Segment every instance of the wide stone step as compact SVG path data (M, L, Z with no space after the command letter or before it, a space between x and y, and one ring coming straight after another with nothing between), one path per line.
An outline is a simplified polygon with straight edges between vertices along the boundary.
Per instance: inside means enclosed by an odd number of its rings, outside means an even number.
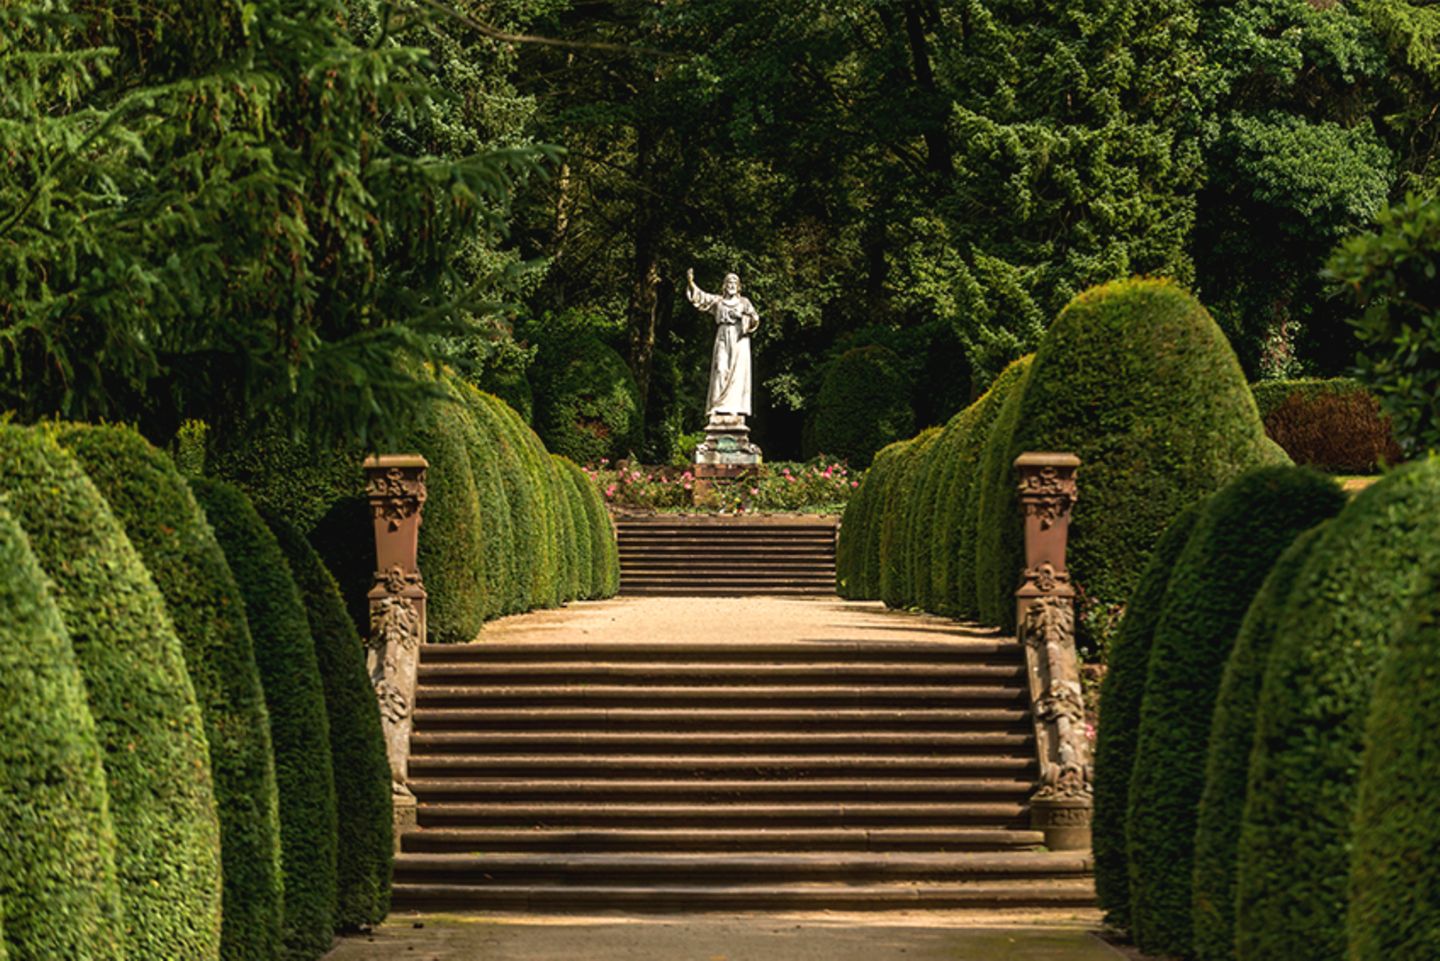
M554 662L538 664L515 660L421 665L418 674L421 684L453 685L466 684L505 685L529 682L544 683L561 679L573 684L595 683L674 684L793 684L838 683L888 685L991 683L1024 680L1025 666L1017 660L1007 664L846 663L837 661L779 664L748 662L683 663L674 661L638 662Z
M523 753L556 751L570 753L673 754L678 755L727 753L742 754L881 753L903 756L914 754L991 754L1026 757L1034 753L1034 738L1025 732L917 732L912 730L855 732L697 732L693 731L617 732L559 731L543 732L493 732L465 730L415 733L412 738L412 753L421 756L449 753Z
M697 585L642 585L622 586L619 593L622 597L732 597L765 596L803 598L808 597L829 597L835 594L833 587L827 590L816 587L803 587L787 585L715 586Z
M922 733L952 731L982 733L994 731L1028 734L1033 728L1027 711L1017 708L907 709L801 708L776 708L754 709L717 707L701 710L666 708L610 708L562 707L480 708L417 708L413 714L416 733L446 730L494 731L575 731L600 729L602 733L667 730L682 727L691 732L752 733L782 733L865 732L900 727Z
M471 660L581 661L595 660L608 662L672 660L684 664L706 662L810 663L821 660L845 660L849 662L924 663L947 663L978 658L1005 657L1008 663L1022 663L1024 650L1013 639L986 639L989 629L958 629L934 625L923 629L937 637L933 640L880 641L835 639L819 641L803 640L777 642L734 639L702 642L662 640L623 642L598 642L566 640L522 641L484 641L461 644L424 644L421 649L422 665Z
M875 883L885 881L921 881L1085 877L1093 867L1089 855L1064 852L866 852L828 851L816 852L537 853L499 852L484 855L419 853L398 855L395 860L396 884L454 884L521 883L604 884L743 883L756 881Z
M904 911L949 909L1048 910L1085 908L1094 905L1093 884L1083 878L947 883L896 883L869 885L843 883L699 885L677 884L642 886L485 884L414 884L403 882L394 885L393 903L397 910L500 911L530 912L591 910L648 913L730 910L739 911L766 910Z
M794 801L749 802L713 799L704 802L648 801L504 800L487 803L434 800L431 792L419 809L420 827L472 827L493 826L532 829L539 826L608 829L617 827L728 828L881 827L898 825L946 828L965 826L1011 830L1028 826L1028 806L1022 801L993 799L1001 792L969 793L989 800L895 801L817 799ZM1022 797L1025 786L1015 793Z
M873 777L822 776L782 779L752 776L701 778L593 776L585 777L515 777L480 775L462 776L459 772L445 771L442 776L413 776L407 783L424 807L429 801L491 802L550 801L598 803L640 802L667 803L749 803L797 801L808 803L883 802L887 803L942 802L957 805L973 802L1024 803L1035 788L1033 777L964 775L953 777Z
M990 828L922 826L878 827L793 827L737 828L708 825L701 827L563 827L539 825L525 828L426 828L409 831L402 838L402 852L413 853L540 851L578 852L599 851L667 852L731 851L746 852L821 850L828 851L998 851L1036 849L1044 843L1042 832Z
M706 708L716 706L840 706L875 708L891 706L1013 706L1028 706L1025 689L1017 684L976 684L962 685L805 685L793 684L747 685L585 685L447 686L428 684L417 690L417 705L425 707L451 706L597 704L651 706L666 704Z
M659 774L677 777L737 774L775 778L798 778L810 776L937 777L973 775L1020 774L1034 771L1037 765L1033 756L944 756L872 754L817 755L805 754L756 754L664 756L649 755L523 754L411 754L408 768L412 777L524 776L632 777L645 774Z

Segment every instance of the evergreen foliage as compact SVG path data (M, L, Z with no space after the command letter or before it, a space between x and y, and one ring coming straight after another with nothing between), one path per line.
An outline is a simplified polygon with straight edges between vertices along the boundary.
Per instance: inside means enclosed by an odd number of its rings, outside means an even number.
M49 429L0 425L0 494L29 539L34 556L55 587L52 594L72 644L103 753L111 816L115 831L115 862L121 899L124 950L129 957L218 959L221 923L220 838L203 720L163 598L108 506L75 459L57 444Z
M1082 293L1057 317L1035 357L1006 452L992 463L981 515L997 526L979 558L997 565L988 578L992 599L999 584L1011 590L1024 561L1011 462L1023 451L1068 451L1080 456L1080 497L1074 510L1070 535L1070 571L1091 604L1116 605L1129 596L1158 537L1179 510L1249 468L1289 461L1265 436L1249 387L1228 341L1202 306L1183 290L1169 281L1138 279L1109 283ZM1008 630L1013 628L1013 604L982 612Z
M64 426L58 439L77 459L105 499L159 588L182 646L186 668L193 685L204 722L219 820L223 879L221 957L229 961L267 961L278 952L283 914L276 784L269 721L243 601L225 557L191 491L168 458L133 431L122 427Z
M1380 666L1370 704L1356 800L1347 920L1349 958L1358 961L1420 961L1433 955L1440 935L1440 869L1433 855L1440 843L1440 826L1435 819L1433 787L1440 775L1440 761L1434 743L1436 725L1440 718L1440 688L1435 681L1440 644L1440 568L1427 569L1416 602Z
M1192 909L1193 954L1197 961L1234 961L1236 852L1245 802L1248 765L1254 742L1256 704L1271 649L1277 638L1280 618L1300 570L1325 528L1324 522L1300 535L1276 562L1247 611L1223 674L1212 723L1195 839Z
M892 490L891 486L909 443L908 439L889 444L877 453L858 490L848 503L842 519L837 547L837 589L841 596L853 600L878 600L880 593L880 551L884 514Z
M1238 961L1283 957L1299 961L1344 957L1347 886L1356 790L1366 714L1376 673L1403 620L1400 615L1430 583L1425 577L1440 569L1440 540L1433 521L1440 498L1440 460L1428 459L1400 468L1362 492L1331 522L1301 570L1282 615L1260 692L1237 859L1235 944Z
M976 518L974 544L975 604L981 623L1014 627L1014 592L1018 586L1017 571L1009 570L1008 557L1002 555L1005 532L1020 521L1014 492L1012 440L1016 431L1027 386L1034 374L1036 364L1033 360L1020 374L1000 404L985 442L975 481ZM1074 570L1073 559L1068 565Z
M582 495L571 470L579 470L574 462L552 453L555 475L562 500L561 509L567 532L567 575L566 600L590 597L591 559L591 533Z
M1347 240L1331 257L1326 271L1337 286L1353 295L1363 314L1353 322L1362 346L1359 376L1378 396L1381 409L1389 415L1402 448L1409 454L1440 450L1440 294L1435 279L1440 267L1440 197L1410 197L1394 208L1380 214L1376 230ZM1432 48L1440 22L1433 22L1429 39Z
M116 842L111 822L102 753L77 660L42 572L20 527L0 505L0 824L0 901L7 912L0 943L18 961L84 957L96 961L122 961L126 956L115 862Z
M515 547L509 560L512 572L511 583L515 593L507 607L514 612L548 605L550 576L545 566L552 563L543 516L544 503L541 497L541 475L521 434L523 425L504 403L489 395L482 395L483 409L500 452L500 464L503 471L502 480L515 536Z
M318 958L329 949L333 936L337 890L336 881L337 808L326 704L315 648L299 591L278 542L242 491L226 482L202 478L191 481L192 490L204 510L243 596L271 725L277 783L284 896L284 943L289 954L296 959Z
M605 567L606 546L603 539L609 530L609 522L597 490L591 498L594 485L583 469L569 460L562 460L562 467L571 489L573 501L572 510L577 511L577 560L579 567L580 598L588 600L605 596Z
M878 451L892 441L907 437L914 430L914 413L910 398L910 389L900 358L883 346L871 345L847 351L828 364L815 403L813 437L817 452L847 461L855 470L867 468Z
M1207 744L1221 677L1250 602L1277 559L1301 532L1338 513L1346 498L1328 477L1302 468L1272 467L1247 472L1209 498L1171 575L1153 637L1141 709L1126 827L1131 903L1130 931L1143 952L1188 955L1192 953L1191 915L1195 825L1206 772L1195 761L1196 746Z
M1298 464L1334 473L1364 474L1377 472L1382 466L1398 464L1404 456L1394 437L1390 421L1380 410L1376 397L1357 381L1347 378L1265 381L1251 386L1267 433Z
M141 5L10 3L0 13L0 152L16 160L0 172L0 266L9 308L0 327L0 405L31 415L139 418L152 437L169 436L176 410L228 432L261 408L316 437L366 442L386 435L424 385L423 365L395 360L437 360L455 335L474 332L468 313L498 285L459 270L462 249L500 233L515 180L536 168L537 150L434 153L425 132L454 93L438 85L428 51L389 39L378 9L330 0L260 0L247 6L194 4ZM420 35L427 16L412 11L406 24Z
M337 809L336 886L335 928L352 931L378 923L388 915L393 848L392 780L378 705L366 667L363 645L356 627L346 611L335 580L305 538L285 518L267 513L264 518L286 560L305 608L324 694Z
M977 593L977 543L980 527L980 497L984 472L983 457L997 419L1011 394L1021 390L1034 355L1027 355L1007 365L988 390L972 407L963 440L957 451L953 479L948 489L941 515L940 532L933 547L941 558L935 562L949 610L959 617L974 618L979 616Z
M903 608L909 605L912 597L912 584L908 566L911 556L906 538L910 518L917 508L914 496L918 486L918 476L930 449L938 439L941 432L939 428L930 428L911 439L899 459L879 521L880 530L879 549L879 580L880 596L887 606Z
M1155 629L1161 615L1171 575L1203 509L1203 500L1183 510L1161 536L1131 597L1108 652L1106 675L1101 683L1097 739L1094 761L1092 844L1097 899L1109 923L1119 928L1129 928L1131 907L1127 832L1130 786L1134 769L1143 699Z
M418 565L428 592L427 621L428 642L436 643L462 643L474 640L484 622L486 577L482 567L486 554L479 495L471 466L471 453L462 409L447 397L427 405L404 445L427 459L427 499L419 535Z
M512 579L513 556L516 550L511 514L506 498L500 444L490 423L490 415L479 390L458 378L451 377L447 384L457 404L458 411L457 424L465 435L472 477L477 491L483 549L480 559L484 587L483 598L484 618L488 619L525 609L508 605L517 604Z
M594 335L558 338L542 345L530 375L535 387L535 429L549 450L581 463L593 464L604 458L616 459L627 456L640 445L642 421L638 387L622 356Z
M971 418L966 409L952 417L926 452L916 471L916 479L910 495L913 501L909 514L906 535L907 554L906 563L910 592L909 603L928 611L949 610L943 599L943 576L936 571L936 561L944 555L936 547L946 496L958 466L958 449L963 445Z

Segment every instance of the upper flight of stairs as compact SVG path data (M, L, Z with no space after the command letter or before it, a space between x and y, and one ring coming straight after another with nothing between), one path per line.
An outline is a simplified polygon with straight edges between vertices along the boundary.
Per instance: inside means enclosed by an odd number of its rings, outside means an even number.
M1041 851L1041 835L1027 829L1027 800L1035 778L1035 751L1025 695L1023 654L1012 639L958 641L626 643L508 641L423 647L409 779L419 802L418 828L404 834L394 876L397 908L435 910L626 910L988 908L1079 908L1094 904L1087 855Z
M755 595L825 595L834 594L836 521L832 517L650 517L618 520L617 531L621 568L621 595L683 595L694 596Z

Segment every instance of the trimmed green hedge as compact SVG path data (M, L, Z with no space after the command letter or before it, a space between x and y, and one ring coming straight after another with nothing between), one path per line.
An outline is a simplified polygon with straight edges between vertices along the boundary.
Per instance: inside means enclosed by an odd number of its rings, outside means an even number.
M58 439L78 460L119 520L161 592L182 645L186 667L204 719L221 834L221 861L223 881L221 956L229 961L268 961L279 950L282 918L279 829L270 727L242 597L224 555L190 490L167 456L129 428L74 425L61 428Z
M1434 787L1440 780L1440 754L1435 743L1440 708L1440 569L1428 569L1417 603L1380 666L1367 719L1364 756L1358 784L1347 918L1350 961L1432 961L1440 943L1440 821L1436 817Z
M837 592L843 597L854 600L878 600L880 593L880 545L884 516L891 483L911 441L903 440L892 443L877 453L856 494L848 503L842 519L837 550Z
M953 478L947 493L940 533L934 546L944 559L935 563L944 586L944 609L966 619L979 616L976 564L984 454L996 422L1009 397L1021 389L1034 355L1026 355L1009 364L993 382L985 394L970 408L964 438L957 452Z
M0 826L0 899L8 913L0 948L8 941L19 961L78 958L117 961L125 959L115 861L116 852L100 744L76 656L27 538L0 501Z
M530 377L534 381L535 428L549 450L581 463L592 464L603 458L623 458L639 445L643 425L638 386L622 356L593 335L580 335L542 344Z
M1012 439L1017 427L1027 386L1034 375L1034 361L1020 375L1020 379L1011 386L996 414L981 455L979 472L976 477L975 578L976 610L982 623L993 625L1009 625L1013 633L1015 614L1014 593L1018 586L1018 574L1010 568L1004 537L1011 527L1020 522L1014 488ZM1073 559L1069 566L1074 573Z
M316 449L293 439L286 430L273 426L262 426L238 436L223 436L207 429L204 433L204 470L190 472L195 476L215 475L238 485L259 509L284 513L300 531L307 533L340 501L364 496L363 450L336 448Z
M268 513L262 515L286 559L305 607L324 695L337 806L336 900L335 927L347 931L381 922L388 913L393 855L392 781L377 699L370 683L362 640L340 597L339 587L307 540L283 518Z
M486 578L482 567L486 552L479 494L471 467L471 454L463 408L453 401L436 400L419 415L416 428L400 445L423 455L427 461L427 496L419 537L418 565L429 596L426 616L428 640L433 643L464 643L476 638L486 617Z
M1285 958L1289 961L1325 961L1344 956L1348 869L1356 790L1366 716L1376 672L1403 621L1400 615L1430 583L1426 576L1440 569L1440 531L1435 521L1440 498L1440 460L1430 459L1402 467L1360 493L1330 525L1303 567L1283 613L1260 694L1238 854L1236 948L1239 961Z
M813 438L817 453L846 460L852 468L863 469L869 466L878 451L893 441L907 437L913 432L915 419L910 397L910 386L899 357L884 346L871 345L850 349L827 364L815 403Z
M234 485L210 479L195 479L191 485L221 545L241 591L252 632L257 663L270 716L278 788L284 895L284 941L292 957L317 958L329 949L333 936L336 896L337 809L326 704L314 644L298 588L280 546L246 496Z
M1216 697L1225 665L1249 604L1276 560L1301 532L1338 513L1346 500L1337 485L1325 476L1304 468L1274 467L1248 471L1210 497L1171 576L1153 638L1143 699L1127 816L1127 846L1130 868L1131 932L1140 948L1147 953L1190 955L1195 823L1204 783L1204 768L1195 762L1197 747L1208 744Z
M1022 523L1016 507L1012 461L1024 451L1067 451L1080 456L1079 499L1074 510L1069 543L1071 573L1091 603L1107 606L1121 603L1130 595L1159 536L1180 509L1250 468L1289 462L1266 437L1251 393L1229 342L1204 307L1178 285L1166 280L1134 279L1100 285L1075 297L1045 333L1011 424L1009 445L986 465L1000 470L988 476L982 513L984 577L981 608L988 621L1013 631L1014 604L1007 602L1023 564ZM996 609L997 592L1007 600ZM996 437L1007 435L997 424Z
M1155 628L1162 610L1172 572L1187 543L1204 506L1204 500L1183 510L1162 535L1131 598L1108 651L1107 670L1100 689L1098 736L1094 755L1092 844L1097 899L1109 923L1122 929L1130 926L1130 893L1127 827L1130 788L1139 730L1141 709Z
M127 954L132 957L218 959L221 921L220 837L203 722L177 637L159 591L108 506L75 459L58 445L49 429L0 425L0 494L27 535L36 558L54 585L53 594L81 670L102 749L116 843L116 862Z
M879 562L879 581L880 597L887 606L901 608L909 606L912 596L912 585L908 568L910 556L906 539L910 517L916 508L914 495L920 470L930 449L940 436L940 428L929 428L910 440L897 461L890 494L885 499L880 517Z
M579 531L583 532L576 549L582 563L581 578L582 591L580 597L584 599L593 599L605 596L606 574L605 570L606 548L604 537L609 529L609 522L598 492L585 470L567 459L561 460L580 513ZM592 489L595 496L590 497Z
M1267 433L1297 463L1336 473L1373 473L1383 464L1398 464L1404 456L1394 436L1389 417L1381 412L1377 398L1358 381L1348 378L1265 381L1251 386Z
M595 589L594 598L612 597L618 592L620 576L618 543L614 527L598 485L593 478L582 470L576 477L581 486L591 531L592 543L591 557L595 567L593 578Z
M590 529L581 491L571 473L579 468L574 462L559 455L552 454L559 491L566 511L568 556L567 575L567 599L575 599L590 596L590 585L592 566Z
M910 494L911 501L906 536L907 551L906 564L911 590L910 602L924 610L939 611L945 608L942 578L937 577L936 561L942 555L934 548L940 532L946 497L957 466L958 450L964 441L968 422L967 408L950 419L930 446L917 470L916 482Z
M1197 961L1234 961L1236 853L1246 794L1247 771L1254 742L1256 704L1268 658L1276 638L1280 618L1298 574L1327 525L1322 523L1298 536L1272 568L1246 614L1223 674L1212 723L1205 770L1205 785L1199 807L1195 839L1192 906L1193 954Z
M495 432L482 392L470 384L452 377L450 385L463 410L462 425L467 437L472 475L479 499L483 547L484 617L488 619L525 609L513 581L515 574L513 567L517 547L511 512L506 496L501 446Z
M547 606L552 590L553 576L547 528L543 517L544 505L541 474L522 435L523 425L504 403L489 395L480 395L480 404L499 449L503 485L516 539L511 556L512 583L516 593L507 606L512 613Z

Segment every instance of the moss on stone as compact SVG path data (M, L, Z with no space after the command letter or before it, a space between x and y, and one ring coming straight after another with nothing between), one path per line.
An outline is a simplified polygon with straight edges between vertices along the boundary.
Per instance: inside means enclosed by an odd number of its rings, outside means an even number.
M201 509L168 456L126 427L65 425L57 438L77 459L110 506L159 588L177 633L204 722L220 826L223 887L221 956L228 961L267 961L279 951L282 914L279 831L276 787L269 722L243 601L233 575Z
M219 957L221 917L220 837L204 725L177 637L160 592L104 500L74 457L58 446L51 429L0 425L0 494L29 539L35 557L54 586L52 594L73 647L102 749L115 838L125 949L129 957L211 959Z
M0 948L8 942L17 961L82 958L98 961L123 961L125 945L115 863L115 843L100 744L76 656L43 573L25 535L0 499L0 825L0 898L8 914Z

